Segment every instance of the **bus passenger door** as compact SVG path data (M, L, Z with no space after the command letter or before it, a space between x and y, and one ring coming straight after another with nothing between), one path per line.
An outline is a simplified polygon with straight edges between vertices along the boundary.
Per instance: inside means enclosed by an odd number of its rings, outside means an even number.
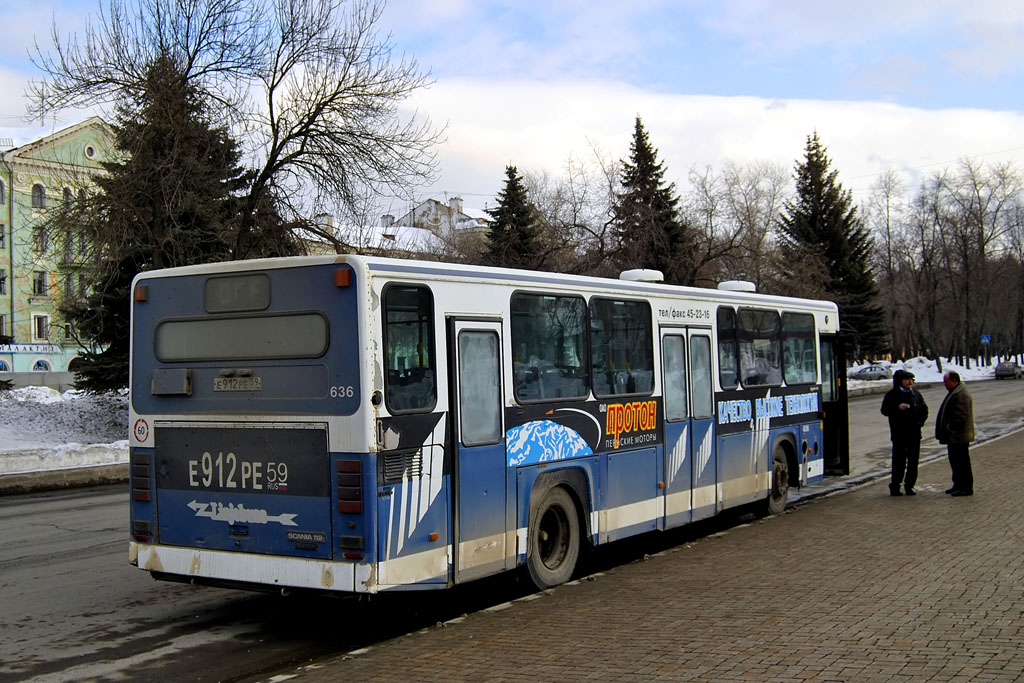
M693 488L692 521L715 515L721 507L721 496L720 469L714 445L714 397L712 377L712 350L710 333L704 330L688 330L691 409L690 428L690 442L693 455Z
M453 354L451 385L453 400L453 441L455 452L454 485L454 551L455 581L460 582L495 573L506 568L506 484L507 462L503 423L503 393L501 383L501 323L455 320L449 324L449 346Z
M666 487L665 496L665 528L677 526L699 518L713 515L717 507L717 464L713 456L713 395L711 381L710 337L706 333L684 330L665 330L662 337L663 397L665 416Z
M692 451L690 443L689 388L685 331L662 333L662 355L665 450L665 494L664 527L669 528L687 523L691 520L692 504L691 494L692 486Z

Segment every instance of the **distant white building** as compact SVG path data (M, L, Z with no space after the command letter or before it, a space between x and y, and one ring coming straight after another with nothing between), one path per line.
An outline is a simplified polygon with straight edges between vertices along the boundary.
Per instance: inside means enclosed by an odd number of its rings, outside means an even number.
M444 251L443 241L437 232L430 229L394 223L390 216L383 216L379 224L374 226L344 226L336 230L336 235L345 243L364 253L390 254L413 257L417 255L437 255Z
M359 252L408 257L437 257L449 252L468 239L482 239L489 223L490 217L483 210L465 209L462 198L454 197L445 203L432 199L425 200L397 219L388 214L381 216L377 225L336 225L331 216L323 215L315 217L321 228L333 233L338 240ZM333 253L333 248L326 244L310 242L305 245L309 253Z
M416 206L409 212L395 220L396 224L431 230L439 234L450 234L456 230L471 229L485 229L490 221L490 216L481 210L465 209L462 197L451 197L446 204L434 199L427 199Z

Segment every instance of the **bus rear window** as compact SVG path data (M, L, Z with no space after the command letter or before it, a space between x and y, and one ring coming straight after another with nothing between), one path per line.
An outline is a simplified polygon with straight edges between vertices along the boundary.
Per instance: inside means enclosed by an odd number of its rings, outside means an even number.
M319 313L299 314L253 317L212 318L166 321L159 324L155 332L154 345L157 358L163 362L185 361L302 358L318 357L328 349L328 325L326 319Z

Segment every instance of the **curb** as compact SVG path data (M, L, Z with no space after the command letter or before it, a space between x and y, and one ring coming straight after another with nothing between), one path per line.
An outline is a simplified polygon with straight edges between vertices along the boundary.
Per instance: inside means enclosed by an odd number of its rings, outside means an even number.
M0 476L0 495L12 495L90 486L127 483L129 472L127 463L110 465L83 467L31 472L7 474Z

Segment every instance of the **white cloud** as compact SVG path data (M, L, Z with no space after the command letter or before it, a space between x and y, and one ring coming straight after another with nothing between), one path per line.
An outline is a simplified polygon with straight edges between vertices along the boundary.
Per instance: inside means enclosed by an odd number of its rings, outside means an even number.
M690 168L719 167L727 160L737 162L774 161L789 168L802 157L807 136L817 129L844 186L859 196L867 190L878 174L890 168L908 174L911 181L969 156L993 160L1024 158L1024 149L1007 150L1024 137L1024 115L1013 112L955 109L931 111L880 103L701 96L655 93L615 82L545 82L452 79L441 82L415 97L415 105L436 122L448 121L447 142L439 149L440 181L420 194L448 193L481 198L468 204L481 206L501 189L505 164L514 164L522 171L547 171L558 176L568 156L589 156L592 141L616 159L628 157L634 117L640 115L667 169L667 178L684 188Z

